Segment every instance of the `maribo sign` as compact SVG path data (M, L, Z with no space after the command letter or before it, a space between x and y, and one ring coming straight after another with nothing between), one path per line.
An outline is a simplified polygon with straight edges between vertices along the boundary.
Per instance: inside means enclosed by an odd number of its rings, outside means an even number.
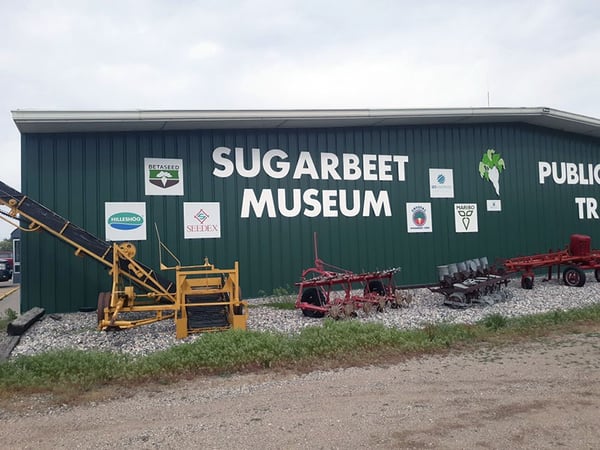
M382 182L405 181L405 167L409 156L389 154L364 154L342 153L341 158L335 153L321 152L315 161L311 152L301 151L295 161L291 160L286 152L280 149L270 149L263 154L259 148L251 148L248 168L244 163L248 159L244 147L235 147L235 151L228 147L218 147L213 150L212 156L215 167L212 173L214 177L227 178L235 175L246 178L254 178L263 173L272 179L280 179L291 176L295 180L306 178L316 180L354 181L358 180ZM247 218L251 216L262 217L265 212L268 217L295 217L302 214L308 217L367 216L392 215L388 191L356 190L334 189L320 190L312 188L304 190L298 189L262 189L258 194L253 188L245 188L243 193L240 217Z

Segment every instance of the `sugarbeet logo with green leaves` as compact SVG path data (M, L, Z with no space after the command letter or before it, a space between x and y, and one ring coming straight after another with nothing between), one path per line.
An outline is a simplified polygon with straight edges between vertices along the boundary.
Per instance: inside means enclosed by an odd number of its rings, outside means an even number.
M487 181L491 182L497 195L500 196L500 184L499 182L500 174L505 168L505 163L500 154L496 153L494 149L488 149L483 155L482 159L479 164L479 172L481 177Z

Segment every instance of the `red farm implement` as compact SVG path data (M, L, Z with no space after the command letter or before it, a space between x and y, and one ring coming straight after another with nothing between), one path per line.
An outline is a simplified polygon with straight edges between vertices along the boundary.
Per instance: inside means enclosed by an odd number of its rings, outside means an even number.
M318 256L316 233L314 237L315 261L315 266L302 271L301 281L297 285L299 289L295 307L301 309L305 316L317 318L327 316L337 319L356 316L359 309L367 314L374 309L380 312L388 305L394 309L407 304L411 301L409 296L400 292L396 287L394 281L394 274L400 270L399 268L363 273L355 273L323 262Z
M521 273L521 286L525 289L532 289L534 284L535 270L548 268L548 279L552 278L553 267L557 267L557 278L560 278L561 266L565 266L561 273L565 285L581 287L585 284L586 278L585 270L594 270L596 280L600 282L600 250L591 250L591 236L575 234L570 236L570 243L564 250L535 255L510 258L501 262L507 273Z

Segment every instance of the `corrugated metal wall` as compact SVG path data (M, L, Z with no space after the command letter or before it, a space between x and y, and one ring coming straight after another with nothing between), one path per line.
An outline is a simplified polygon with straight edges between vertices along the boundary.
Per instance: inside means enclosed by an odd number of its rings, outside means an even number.
M571 233L591 234L594 247L600 247L597 219L579 219L575 197L600 197L598 185L539 183L538 161L600 164L600 140L522 124L491 124L478 126L433 126L276 130L254 130L61 134L26 134L22 136L22 192L97 236L104 238L104 202L146 202L148 241L137 242L139 260L152 267L159 268L154 223L159 227L162 239L185 264L201 263L205 255L220 268L231 268L235 260L240 260L242 289L246 298L272 292L274 288L293 287L303 269L313 264L313 231L319 234L319 255L324 261L355 271L402 266L397 284L433 283L437 277L436 266L482 256L491 259L541 252L566 246ZM293 166L301 151L309 151L317 163L321 152L336 153L341 161L343 153L408 155L405 181L314 180L309 177L274 179L262 173L256 178L214 176L213 149L222 146L246 149L246 167L250 167L249 154L252 148L284 150ZM82 307L96 307L97 292L110 289L108 273L94 261L77 258L70 247L48 235L31 233L23 237L23 260L22 309L42 305L50 312L72 311ZM262 189L286 189L291 208L291 189L346 190L350 197L352 191L388 192L392 214L388 217L305 217L240 217L243 189L252 187L258 195ZM145 196L143 162L146 157L183 159L185 196ZM183 202L221 202L221 239L183 240ZM433 233L407 233L406 202L431 202ZM491 147L505 160L506 169L500 176L501 189L499 198L490 183L479 176L478 165L484 152ZM429 168L453 169L455 198L429 198ZM455 233L453 203L477 203L479 233ZM486 200L501 198L502 212L487 212Z

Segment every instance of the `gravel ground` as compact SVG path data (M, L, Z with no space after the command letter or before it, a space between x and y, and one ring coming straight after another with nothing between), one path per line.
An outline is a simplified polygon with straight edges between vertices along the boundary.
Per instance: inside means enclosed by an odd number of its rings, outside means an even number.
M349 320L378 323L400 329L416 328L431 323L473 323L491 314L500 314L506 317L511 317L555 310L565 310L589 305L600 302L600 283L595 282L593 273L588 273L586 286L580 288L564 286L556 280L545 282L537 281L533 290L522 289L518 280L512 280L504 290L504 298L491 305L483 304L464 309L453 309L443 305L444 296L432 293L427 289L412 290L413 301L409 306L398 309L387 308L381 313L373 312L367 315L360 311L357 317ZM200 333L181 340L175 338L174 321L167 320L132 329L115 332L99 332L96 328L96 312L80 313L48 315L31 327L21 338L19 343L12 352L11 358L62 349L98 350L120 352L135 356L144 355L203 338ZM265 306L265 303L276 301L293 301L293 298L249 299L250 308L247 326L249 330L280 332L288 334L298 333L305 327L321 325L323 320L304 317L300 310L283 310Z
M475 350L415 358L388 365L314 372L300 375L266 371L243 375L204 377L169 385L143 385L134 389L99 392L87 402L73 406L47 404L44 396L18 400L4 411L0 405L0 432L3 448L12 449L185 449L196 448L219 449L426 449L599 449L598 413L600 406L600 329L595 328L572 335L557 336L504 346L482 345Z
M506 345L485 345L466 353L456 349L445 355L430 355L378 366L315 371L305 374L263 371L251 374L203 377L170 385L147 385L126 389L94 392L84 403L57 405L43 395L17 399L8 405L0 405L0 433L4 449L111 449L119 446L134 449L178 448L301 449L399 448L416 449L597 448L600 437L597 426L600 403L600 330L596 327L571 334ZM513 316L588 305L599 302L600 284L592 281L581 288L570 288L556 282L538 283L532 291L523 290L514 281L504 302L457 311L442 305L443 297L424 290L414 290L415 301L409 306L351 319L401 328L417 327L434 322L474 322L491 313ZM176 340L172 320L120 332L96 332L94 312L48 316L25 333L15 354L28 354L60 348L102 349L141 355L182 343ZM249 329L296 333L308 326L320 326L322 319L306 319L300 311L283 311L263 305L272 299L251 300ZM203 338L198 334L182 342Z

